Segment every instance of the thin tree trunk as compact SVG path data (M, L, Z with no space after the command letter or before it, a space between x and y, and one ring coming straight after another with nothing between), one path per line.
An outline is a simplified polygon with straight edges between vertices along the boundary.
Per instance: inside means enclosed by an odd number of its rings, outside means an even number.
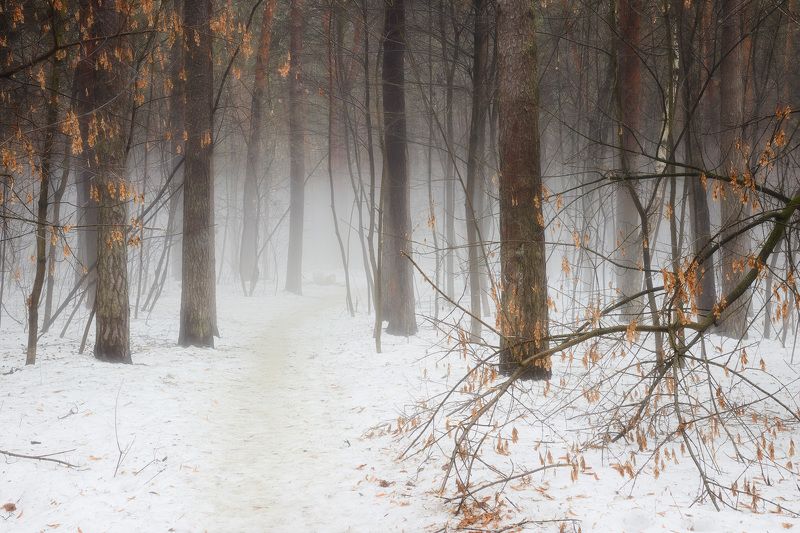
M474 45L472 72L472 105L468 152L465 206L467 229L468 263L471 320L470 325L470 336L473 343L481 338L481 261L483 244L480 240L481 233L478 218L483 216L483 187L477 183L483 181L482 170L485 136L485 129L487 101L486 70L488 55L488 17L484 0L473 0L473 8L475 12Z
M455 228L455 196L456 186L454 162L454 154L445 153L445 178L444 182L445 194L445 239L446 243L445 254L445 292L449 299L455 299L455 249L456 245ZM448 52L447 19L444 0L440 4L440 26L442 54L445 64L446 75L445 88L445 138L446 151L454 150L454 140L455 142L453 111L454 105L454 78L460 50L460 31L455 31L452 58ZM452 1L448 5L453 17Z
M45 279L47 266L47 217L49 201L50 185L53 162L53 154L55 135L55 130L58 119L58 97L59 87L58 64L54 62L51 66L50 87L52 91L48 98L44 144L41 156L40 187L37 209L36 236L36 265L34 281L28 301L28 338L26 354L26 365L35 364L37 353L39 303Z
M370 33L367 29L369 24L368 11L368 0L362 0L362 21L364 28L363 47L364 55L363 59L365 100L364 107L368 158L370 178L369 201L369 228L367 241L369 248L369 257L373 272L373 281L374 291L373 298L375 313L375 319L373 334L377 354L381 353L382 315L382 283L380 249L380 242L376 252L375 245L375 234L381 235L380 220L380 211L381 207L376 202L376 175L374 149L370 77L370 52L369 43Z
M290 148L290 203L289 242L286 284L286 290L296 294L302 294L302 270L304 211L305 153L305 104L302 65L304 17L303 0L291 0L290 9L290 60L289 83L289 126Z
M333 143L335 122L334 117L336 110L334 103L334 92L335 88L334 79L337 67L333 52L334 44L333 33L334 27L338 22L335 8L332 3L327 16L326 26L328 42L327 52L328 68L328 155L327 159L330 195L330 205L334 228L339 248L344 271L346 290L346 305L351 316L355 316L355 311L352 300L348 257L341 234L336 209L334 174L334 155L335 148Z
M268 84L268 69L271 45L272 26L277 0L266 0L262 19L260 40L255 62L255 82L252 96L249 139L247 145L246 168L243 196L243 220L239 264L239 273L243 291L246 295L252 293L258 281L259 275L257 255L260 223L258 219L259 210L258 171L260 158L263 148L262 136L263 106Z

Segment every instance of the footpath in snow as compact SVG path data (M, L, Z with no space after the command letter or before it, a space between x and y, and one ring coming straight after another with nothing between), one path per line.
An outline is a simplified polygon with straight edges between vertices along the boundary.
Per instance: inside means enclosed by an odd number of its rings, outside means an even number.
M153 316L133 321L134 366L117 366L95 362L89 354L77 355L81 324L75 324L72 340L58 339L57 330L44 337L39 364L0 377L0 449L33 455L70 450L58 457L78 466L72 470L52 463L0 458L0 504L14 503L14 512L0 511L0 531L227 531L417 531L448 518L436 498L412 502L416 465L398 463L390 440L365 438L365 432L380 421L395 420L405 398L399 396L418 372L412 358L425 349L404 340L389 341L385 355L374 354L369 318L353 319L345 313L341 287L308 287L304 297L281 294L248 299L220 289L220 338L214 350L176 348L177 309L166 302ZM21 365L25 338L6 334L0 364L1 374Z

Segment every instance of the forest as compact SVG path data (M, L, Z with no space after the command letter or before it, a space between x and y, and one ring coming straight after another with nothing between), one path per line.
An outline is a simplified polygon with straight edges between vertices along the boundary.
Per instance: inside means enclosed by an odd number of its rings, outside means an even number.
M797 0L0 0L0 531L358 532L362 531L497 532L784 531L800 525L800 423L798 251L800 247L800 7Z

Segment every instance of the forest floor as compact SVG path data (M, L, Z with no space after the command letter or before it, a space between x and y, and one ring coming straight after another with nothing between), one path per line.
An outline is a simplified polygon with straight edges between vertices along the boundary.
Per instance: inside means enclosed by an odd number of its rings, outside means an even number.
M84 322L76 321L61 340L58 326L42 338L39 363L22 369L24 336L19 325L7 321L0 330L0 450L29 455L51 454L76 466L0 456L0 531L62 531L90 533L105 531L455 531L460 521L437 492L445 458L435 452L403 461L397 460L408 440L390 429L417 401L441 393L458 378L459 358L446 358L435 345L442 337L423 323L421 334L411 339L384 337L383 353L375 354L369 316L350 317L345 311L341 286L308 285L303 298L280 293L245 299L232 287L218 289L221 336L215 349L177 348L178 292L166 293L154 314L132 320L133 366L109 365L77 353ZM664 472L657 481L627 482L598 454L592 474L572 483L568 471L547 473L530 485L510 485L506 491L513 510L498 527L524 520L542 520L531 530L602 531L784 531L799 523L785 514L735 512L715 513L708 503L692 505L698 486L688 460ZM525 448L505 459L512 464L535 453ZM797 499L797 491L787 483L784 493L788 500Z

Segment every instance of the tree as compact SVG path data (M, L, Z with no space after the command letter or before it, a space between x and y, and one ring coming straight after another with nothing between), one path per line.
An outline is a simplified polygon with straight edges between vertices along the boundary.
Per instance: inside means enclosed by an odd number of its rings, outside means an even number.
M296 294L302 294L302 269L304 210L305 165L305 102L302 65L304 16L303 0L291 0L290 9L290 59L289 82L290 189L289 242L286 283L286 290Z
M382 292L383 318L388 320L386 332L393 335L409 336L416 333L417 328L414 310L415 301L413 287L412 265L407 258L411 253L410 187L407 165L407 145L404 61L406 45L405 38L405 0L384 0L383 66L382 80L384 133L383 228L382 269L384 290Z
M642 100L641 61L636 51L640 38L641 15L642 9L641 0L618 0L618 26L619 38L616 44L617 54L616 90L618 119L617 129L619 156L623 178L629 177L637 168L639 159L636 155L640 150L636 136L640 126ZM642 290L643 281L641 257L644 236L639 228L641 222L634 196L638 194L638 185L632 181L626 181L616 190L617 254L617 286L622 298L630 297ZM622 312L631 315L638 315L642 309L642 299L633 299L623 307Z
M488 107L486 70L488 55L488 16L486 2L482 0L473 0L473 8L475 13L474 46L472 73L472 83L473 91L468 153L465 210L466 214L469 275L471 323L470 328L470 335L473 341L480 339L481 329L481 265L483 258L483 247L480 220L483 216L484 193L482 169L485 139L486 113Z
M50 85L54 91L47 98L46 129L40 169L40 186L37 207L36 232L36 267L34 281L28 301L28 339L26 355L26 365L36 363L36 357L39 326L38 320L40 299L45 280L47 258L46 254L47 218L51 177L53 164L55 131L58 115L58 98L57 94L58 84L58 63L54 62L51 66Z
M501 308L497 314L501 335L501 370L508 373L525 362L527 367L522 370L525 377L538 380L551 378L550 357L529 359L547 348L548 321L547 286L542 185L540 155L537 59L533 3L526 0L499 0L497 29L500 173L499 183L500 215Z
M742 84L742 11L730 0L723 0L721 6L722 19L720 44L722 57L720 67L720 97L719 112L721 131L720 139L721 167L724 175L737 179L748 180L749 170L740 144L742 135L744 91ZM736 288L744 272L749 250L749 236L741 231L740 224L748 207L747 192L741 187L726 185L721 198L721 236L723 243L719 259L721 294L728 294ZM721 302L720 333L735 338L746 336L749 299L749 293L735 302Z
M127 109L126 96L130 80L121 58L128 56L126 39L112 37L121 31L125 18L117 1L89 0L85 20L89 27L90 41L84 45L85 55L83 60L94 63L91 82L86 88L87 97L93 108L87 133L89 157L88 163L92 178L90 198L98 203L97 254L97 282L95 306L96 318L96 335L94 353L96 358L112 362L131 363L129 318L127 232L128 225L127 204L134 192L127 183L125 169L125 125L122 118Z
M268 81L268 68L270 53L273 17L277 0L266 0L262 18L260 39L255 61L255 79L251 103L250 129L247 147L246 166L243 200L243 220L240 255L239 273L243 291L247 295L252 295L259 277L258 262L259 230L260 222L258 180L258 165L263 148L262 135L263 107Z
M183 10L186 82L185 121L186 135L184 173L184 214L183 218L182 281L179 344L213 347L216 330L215 261L214 242L213 181L211 170L213 111L213 71L210 20L212 9L211 0L185 0Z
M676 2L679 15L678 35L683 81L683 98L685 127L684 148L687 166L697 169L705 168L702 156L702 145L700 139L700 119L696 110L708 108L709 98L702 99L700 88L702 81L702 63L694 58L706 59L704 42L700 45L699 50L693 45L698 35L702 41L708 41L709 37L702 32L704 15L703 6L696 5L690 6L681 2ZM702 258L711 240L711 220L706 188L699 176L689 178L687 182L690 205L690 212L694 234L692 241L692 247L695 257ZM699 263L697 306L700 313L706 315L712 312L717 300L713 262L708 259Z

